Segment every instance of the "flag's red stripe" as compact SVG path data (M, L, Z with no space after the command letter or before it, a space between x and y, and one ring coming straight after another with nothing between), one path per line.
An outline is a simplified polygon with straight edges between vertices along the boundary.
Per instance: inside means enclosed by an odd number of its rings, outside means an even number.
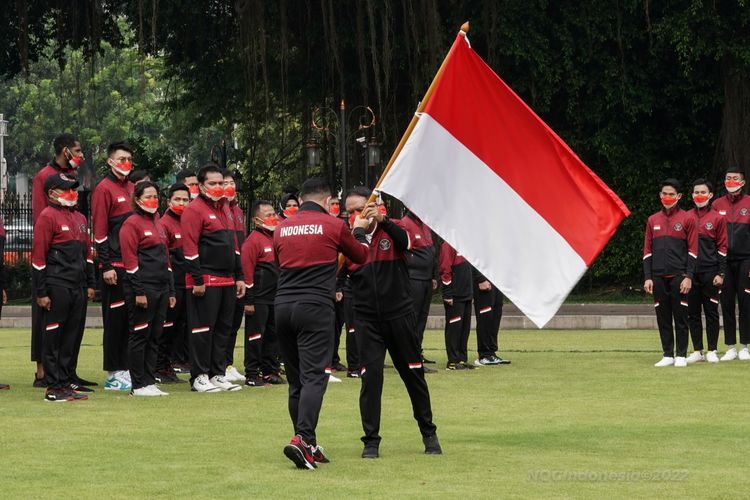
M509 88L459 36L451 50L449 61L425 110L460 142L484 162L531 206L563 237L589 266L612 235L620 221L630 213L627 207L513 91ZM455 165L456 175L460 175L460 165Z

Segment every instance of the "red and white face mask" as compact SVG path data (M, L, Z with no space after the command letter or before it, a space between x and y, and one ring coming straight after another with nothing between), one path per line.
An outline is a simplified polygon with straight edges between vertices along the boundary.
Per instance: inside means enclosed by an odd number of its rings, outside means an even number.
M200 192L200 189L198 185L192 185L187 189L189 189L190 199L194 199L199 196Z
M181 205L183 204L178 205L176 204L170 206L171 211L178 215L182 215L185 209L186 205Z
M725 187L729 193L734 193L740 190L744 184L744 181L735 179L729 179L725 180Z
M59 194L57 199L61 206L68 207L72 207L76 205L78 200L78 191L70 189L72 190L67 190L63 191Z
M118 173L126 178L132 171L133 166L131 161L124 161L115 164L112 168Z
M217 186L207 189L203 188L207 197L214 201L218 201L224 197L225 191L223 186Z
M224 189L224 196L229 200L234 200L236 196L236 187L234 186L226 186Z
M72 155L68 158L68 162L70 166L73 170L77 170L79 168L83 161L83 156L77 156L70 154Z
M258 218L256 219L260 221L260 225L266 229L272 231L274 231L278 224L278 218L276 214L272 214L262 219Z
M338 217L340 214L340 204L336 203L332 204L329 209L329 214L333 216Z
M710 198L710 196L708 195L698 194L694 194L693 196L693 200L695 204L698 208L702 208L706 206L707 205Z
M159 203L157 198L151 198L144 200L139 200L138 203L139 207L148 213L152 214L156 212L158 208Z
M670 209L676 206L679 199L676 195L674 196L669 196L661 195L660 198L662 204L666 209Z
M299 206L289 206L291 207L286 207L284 210L284 214L287 218L297 214L299 210Z

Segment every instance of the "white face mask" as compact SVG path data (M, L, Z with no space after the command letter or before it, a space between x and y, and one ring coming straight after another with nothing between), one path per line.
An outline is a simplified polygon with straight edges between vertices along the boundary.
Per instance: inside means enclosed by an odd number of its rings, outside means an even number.
M733 187L726 187L727 191L730 193L734 193L738 191L743 187L741 186L737 186Z
M152 214L156 213L158 207L151 208L143 206L142 204L138 203L138 206L145 212Z

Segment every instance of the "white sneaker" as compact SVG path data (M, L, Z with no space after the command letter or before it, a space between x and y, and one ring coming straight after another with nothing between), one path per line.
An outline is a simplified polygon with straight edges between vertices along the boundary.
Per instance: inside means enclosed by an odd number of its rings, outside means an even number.
M239 385L233 384L227 381L221 375L216 375L210 379L210 383L224 391L237 391L243 388Z
M698 351L694 351L696 352L691 353L686 359L687 364L692 364L697 362L701 362L705 361L705 358L702 352Z
M709 363L718 363L719 359L715 350L713 351L708 351L705 356L706 361Z
M722 360L720 361L731 361L737 359L738 355L736 350L734 347L730 347L726 352L720 359Z
M343 381L339 378L331 374L329 374L329 377L328 382L331 383L339 383Z
M659 362L655 363L654 367L663 367L670 366L674 365L675 361L676 360L672 357L668 357L664 356Z
M739 351L738 356L739 360L746 361L750 361L750 352L748 352L748 348L744 348Z
M119 372L119 376L124 380L131 384L132 386L132 380L130 374L131 373L127 370L124 370Z
M151 386L147 386L152 389L150 390L153 392L158 396L167 396L170 394L168 393L163 391L155 385L149 385Z
M226 369L224 380L231 382L245 382L245 377L239 373L237 369L230 365Z
M154 386L145 386L147 387L136 388L138 389L133 389L131 393L134 396L141 396L146 397L159 396L159 394L158 394L151 389Z
M685 367L687 366L687 362L685 357L679 357L679 356L674 358L674 366L677 367Z
M209 379L207 374L202 374L195 378L193 383L192 390L198 392L219 392L221 389L213 384Z

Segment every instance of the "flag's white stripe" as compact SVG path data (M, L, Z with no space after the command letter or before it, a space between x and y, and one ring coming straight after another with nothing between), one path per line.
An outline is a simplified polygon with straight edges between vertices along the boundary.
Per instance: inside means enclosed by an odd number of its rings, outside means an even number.
M423 114L380 189L398 198L471 262L539 327L544 326L554 315L570 291L586 270L585 262L570 246L564 238L495 173L474 154L427 114ZM542 175L529 165L528 175ZM481 217L465 217L466 213L482 213Z

